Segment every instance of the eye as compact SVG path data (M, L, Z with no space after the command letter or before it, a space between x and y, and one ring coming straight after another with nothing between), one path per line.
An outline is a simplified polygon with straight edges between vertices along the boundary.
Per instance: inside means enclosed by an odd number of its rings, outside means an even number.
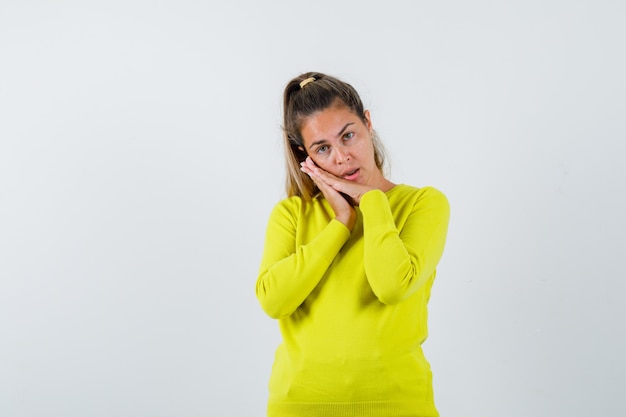
M344 133L343 140L348 140L353 138L354 136L354 132L347 132L345 135Z
M325 153L328 149L329 148L328 145L323 145L319 147L316 150L317 153Z

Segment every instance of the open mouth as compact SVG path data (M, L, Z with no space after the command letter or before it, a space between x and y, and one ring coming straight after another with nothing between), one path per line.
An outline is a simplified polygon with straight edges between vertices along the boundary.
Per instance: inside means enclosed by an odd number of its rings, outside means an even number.
M353 170L348 172L345 174L343 176L344 179L348 179L349 180L354 178L358 172L359 170L359 168L357 168Z

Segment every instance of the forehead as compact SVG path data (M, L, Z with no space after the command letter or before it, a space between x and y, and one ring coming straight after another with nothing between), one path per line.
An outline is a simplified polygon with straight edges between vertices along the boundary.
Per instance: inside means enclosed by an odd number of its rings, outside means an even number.
M313 114L303 119L301 130L302 137L305 142L309 141L325 139L329 140L334 138L346 124L360 122L361 120L352 110L343 103L339 103L331 106L323 110Z

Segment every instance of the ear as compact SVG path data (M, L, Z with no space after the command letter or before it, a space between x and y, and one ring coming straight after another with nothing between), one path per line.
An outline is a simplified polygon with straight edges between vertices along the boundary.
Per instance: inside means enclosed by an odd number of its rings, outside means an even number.
M371 132L372 130L372 125L370 112L369 110L365 110L364 112L365 124L369 131Z

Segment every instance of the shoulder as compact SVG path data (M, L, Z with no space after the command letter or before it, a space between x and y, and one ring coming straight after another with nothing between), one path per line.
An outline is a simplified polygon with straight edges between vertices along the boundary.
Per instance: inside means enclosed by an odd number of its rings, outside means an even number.
M270 219L275 220L283 218L295 218L300 210L303 202L301 198L297 196L293 196L284 199L275 204L272 210L270 215Z
M303 202L302 198L298 196L293 196L284 199L280 201L274 206L273 210L291 210L295 208L301 207Z
M280 201L273 207L271 217L283 217L296 218L300 216L305 216L309 213L322 210L324 206L324 201L323 197L317 196L310 201L306 201L298 196L291 196Z
M449 202L445 194L438 189L432 186L417 187L404 184L399 184L386 193L392 206L402 206L414 210L424 208L435 208L449 213Z
M405 184L398 184L386 193L389 199L416 199L414 200L433 199L447 202L447 198L443 192L432 186L417 187Z

